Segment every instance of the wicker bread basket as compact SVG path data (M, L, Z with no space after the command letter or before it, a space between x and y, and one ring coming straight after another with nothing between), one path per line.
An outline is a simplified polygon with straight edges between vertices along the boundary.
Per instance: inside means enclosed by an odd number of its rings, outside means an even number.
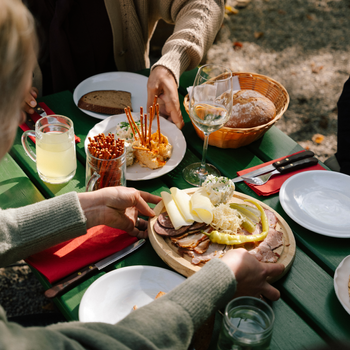
M262 125L250 128L232 128L224 127L210 134L209 139L209 144L221 148L237 148L248 145L263 136L265 132L269 130L281 117L286 110L289 104L289 96L285 88L278 82L266 76L253 73L233 73L234 76L238 76L241 90L253 90L257 91L272 101L276 108L276 117L267 123ZM185 98L183 103L187 113L189 113L189 98L188 94ZM202 139L204 139L204 133L192 122L193 125L198 135Z

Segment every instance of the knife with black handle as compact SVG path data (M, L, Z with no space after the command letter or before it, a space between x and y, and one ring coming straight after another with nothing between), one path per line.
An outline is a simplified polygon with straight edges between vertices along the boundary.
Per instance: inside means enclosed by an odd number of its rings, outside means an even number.
M280 165L276 166L276 170L281 174L283 174L287 173L291 171L299 170L300 169L318 164L318 160L314 157L309 157L311 158L307 158L291 162L292 163L282 163L286 165Z
M291 163L307 158L313 157L314 153L311 151L304 151L284 158L269 165L257 169L238 177L230 180L233 182L239 182L244 180L244 178L249 178L264 174L276 170L276 168L279 168Z

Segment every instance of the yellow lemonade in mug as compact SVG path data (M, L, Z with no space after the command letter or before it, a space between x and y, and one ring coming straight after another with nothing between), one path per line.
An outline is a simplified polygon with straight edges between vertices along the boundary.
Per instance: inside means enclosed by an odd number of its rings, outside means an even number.
M36 144L37 168L41 175L46 178L49 183L61 183L63 178L64 179L68 177L76 170L75 144L74 137L68 133L49 132L42 135L42 138L38 139Z
M55 184L65 183L72 179L75 174L77 165L75 147L75 140L73 122L67 117L59 115L49 115L38 120L35 125L35 131L31 130L25 131L22 135L21 141L24 149L28 156L36 163L38 174L41 180L48 183ZM28 136L34 136L36 141L35 153L31 148L28 142Z

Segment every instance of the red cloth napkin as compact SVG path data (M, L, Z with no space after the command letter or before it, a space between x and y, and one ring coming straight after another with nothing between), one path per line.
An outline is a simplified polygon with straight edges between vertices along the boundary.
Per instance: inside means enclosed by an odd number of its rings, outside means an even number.
M42 107L45 111L47 115L49 115L56 114L43 102L41 102L37 104ZM35 114L30 115L30 117L33 121L35 123L37 123L35 122L43 117L35 112L33 113ZM24 131L31 130L31 128L25 123L18 126ZM78 143L82 140L81 139L75 135L75 142ZM35 137L29 136L29 137L35 144Z
M294 175L305 171L318 170L326 170L319 164L313 166L298 170L293 171L286 174L277 175L273 175L270 179L266 184L260 186L252 185L247 183L248 186L256 193L260 196L268 196L279 192L280 188L285 181L290 177ZM277 159L276 159L257 166L242 170L237 172L237 176L241 176L248 173L252 171L273 163L286 157L282 157ZM304 151L300 151L293 154L298 154Z
M57 281L90 264L98 261L112 254L121 250L135 242L137 238L131 236L124 231L112 228L104 225L100 225L87 230L87 234L57 245L46 250L33 255L25 260L28 264L36 269L44 275L50 283Z

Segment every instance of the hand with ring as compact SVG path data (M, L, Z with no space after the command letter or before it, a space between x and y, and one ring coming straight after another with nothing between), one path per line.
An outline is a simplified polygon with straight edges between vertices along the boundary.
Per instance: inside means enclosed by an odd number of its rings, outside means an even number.
M145 239L148 235L147 230L147 221L138 217L139 214L149 217L153 217L155 215L153 210L149 207L147 203L151 203L156 204L161 201L161 197L156 196L149 193L121 186L115 187L107 187L96 191L80 193L78 195L81 206L87 219L87 228L103 224L112 227L121 229L127 231L130 235Z

